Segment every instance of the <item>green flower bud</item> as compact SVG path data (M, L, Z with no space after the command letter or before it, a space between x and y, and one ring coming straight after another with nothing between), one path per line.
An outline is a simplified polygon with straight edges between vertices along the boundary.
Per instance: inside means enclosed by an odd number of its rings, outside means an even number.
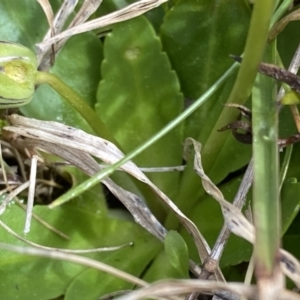
M35 82L37 71L37 62L36 55L29 49L19 44L4 41L0 41L0 109L5 108L10 108L22 106L28 103L32 99L35 87Z

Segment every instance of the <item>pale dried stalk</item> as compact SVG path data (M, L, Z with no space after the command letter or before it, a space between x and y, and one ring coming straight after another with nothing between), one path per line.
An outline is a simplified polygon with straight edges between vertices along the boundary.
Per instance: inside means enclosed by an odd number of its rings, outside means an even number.
M77 4L78 0L65 0L61 6L55 17L53 21L53 27L49 29L45 36L43 40L46 40L53 36L61 31L62 28L70 14L74 11L75 7ZM51 64L51 56L50 51L52 50L51 48L53 44L41 49L37 48L38 51L37 56L38 63L39 67L40 70L45 71L49 69ZM55 53L56 49L54 49Z
M76 5L77 5L77 1L73 1L67 0L62 5L60 9L55 18L53 29L48 31L43 40L47 40L60 32L68 17L74 10ZM101 5L102 0L85 0L80 9L68 27L69 28L79 25L86 21L97 9ZM51 62L51 45L43 49L43 51L39 51L38 55L39 69L44 71L49 69ZM68 39L66 38L57 43L54 50L54 55L57 55Z
M61 33L38 44L37 45L38 49L43 52L48 46L53 44L59 41L74 35L81 33L86 32L113 24L128 20L141 15L150 10L159 6L169 0L142 0L134 3L114 12L104 16L69 29Z
M142 200L135 195L123 189L114 183L110 178L105 178L102 183L107 186L110 191L120 200L131 213L135 219L135 221L160 240L163 240L166 234L166 230L164 228L156 219ZM25 139L17 139L14 140L13 144L17 147L23 148L24 147L32 148L41 150L45 152L54 154L64 159L85 172L86 174L91 176L100 170L98 163L88 154L82 151L77 150L47 142L27 138Z
M118 300L135 300L151 298L156 297L166 297L170 296L181 295L193 292L205 293L213 293L218 290L222 290L226 291L233 292L238 295L243 295L250 299L254 298L256 294L256 287L249 285L245 285L241 283L232 283L228 284L221 282L217 282L202 280L166 280L154 283L147 287L130 293L125 295L118 298Z
M51 152L72 162L90 175L95 173L99 169L98 165L94 166L94 162L91 162L90 157L82 154L89 154L98 157L106 163L112 164L123 158L124 154L113 144L100 138L88 134L80 130L72 128L56 122L48 122L29 119L15 115L11 115L9 120L13 126L5 127L5 130L9 131L27 138L26 144L31 143L33 147L36 147L42 150ZM120 168L148 185L163 201L169 208L171 208L194 239L201 260L204 260L210 254L210 249L207 243L197 228L177 207L172 201L153 184L133 162L129 161ZM138 200L136 196L116 186L111 180L106 178L103 183L107 185L113 193L120 197L123 202L131 212L137 209L140 210L134 216L141 225L157 237L163 239L166 233L165 229L160 225L149 210L142 201ZM215 274L218 280L225 280L218 266ZM20 147L24 138L18 141ZM54 202L49 207L53 207L58 204ZM79 162L83 164L78 166Z
M27 179L24 164L20 154L15 148L11 146L11 144L6 142L2 140L0 140L0 144L5 146L11 149L11 151L13 151L14 156L16 159L18 163L20 170L21 175L23 179L23 181L27 181Z
M242 237L248 241L253 244L255 240L255 231L254 227L244 216L239 209L232 204L226 201L222 193L217 187L208 177L205 173L202 166L200 151L201 151L201 144L193 139L188 138L186 142L186 148L191 144L194 146L195 152L194 167L196 172L201 178L203 186L206 192L214 198L221 206L222 211L226 224L231 231L238 236ZM292 280L293 280L297 287L300 287L300 264L298 260L293 256L289 253L282 249L279 249L279 257L280 265L282 272ZM282 280L279 276L278 281Z
M184 171L184 170L186 166L184 165L180 165L180 166L162 167L139 167L140 170L145 173L156 173L170 172L177 171L179 172ZM100 167L103 168L107 167L109 165L100 164Z
M24 234L26 234L30 232L30 228L32 216L32 211L34 202L34 198L36 182L37 165L38 157L37 155L33 155L31 159L31 163L30 176L29 183L30 181L29 188L27 202L26 217L25 221Z
M55 122L48 122L29 119L16 115L12 115L8 117L11 124L16 126L9 126L5 127L5 130L10 131L22 136L42 141L46 141L55 145L60 145L64 147L81 151L97 157L109 164L113 164L123 158L124 154L113 144L101 138L88 134L83 131ZM129 161L121 167L122 170L130 174L139 180L149 185L158 196L174 211L184 224L184 225L193 236L195 239L199 239L200 234L196 226L176 207L172 201L153 184L133 162ZM207 257L209 247L205 241L199 249L201 259Z
M53 24L54 20L54 16L52 8L48 0L37 0L37 1L41 6L44 12L48 22L51 34L53 36L55 33Z
M2 202L0 206L0 215L4 212L6 207L10 201L14 198L15 198L15 200L18 204L20 206L26 211L27 210L27 206L20 202L16 196L26 189L30 186L30 181L28 181L20 185L13 190L11 191L9 188L10 192L7 196ZM69 240L70 238L65 234L55 228L34 214L32 214L32 217L36 219L37 221L50 230L54 232L63 238Z
M53 21L53 30L55 34L60 32L64 25L67 19L74 10L78 2L78 0L65 0L56 14L56 15ZM52 34L51 33L51 29L49 29L45 36L43 40L46 40L50 38Z
M6 188L10 188L9 187L7 176L5 169L4 163L2 155L1 156L0 160L1 164L1 168L3 176L4 182L5 182ZM2 153L2 147L0 142L0 153Z
M29 187L30 183L29 181L26 182L16 188L9 194L7 196L2 202L0 206L0 215L4 212L7 205L10 201L20 193Z
M289 22L299 20L300 18L300 9L297 9L283 18L275 24L271 30L270 30L268 38L269 42L273 40L279 33L283 31L286 26L287 26Z
M98 8L101 5L102 1L103 0L85 0L80 9L68 27L69 29L81 24L85 22Z
M233 204L234 205L240 210L241 210L245 203L246 197L246 196L252 184L253 176L253 161L251 160L244 175L243 179L241 183L234 199ZM230 235L230 230L228 229L226 224L224 224L220 232L216 242L212 250L211 257L211 259L217 260L219 261L225 248L226 243Z

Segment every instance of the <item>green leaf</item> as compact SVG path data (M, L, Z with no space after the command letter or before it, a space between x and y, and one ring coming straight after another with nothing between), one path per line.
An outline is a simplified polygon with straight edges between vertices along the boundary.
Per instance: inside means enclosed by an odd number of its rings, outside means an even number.
M40 5L37 1L25 0L21 1L17 0L1 0L0 3L0 40L4 40L19 43L33 50L35 50L34 44L41 41L45 33L49 26L47 20L43 11ZM51 1L51 5L53 4L56 9L60 1Z
M113 266L129 273L134 276L139 277L157 253L161 246L158 241L153 241L153 238L132 223L124 223L124 228L118 227L123 236L122 239L130 240L134 241L134 246L107 255L100 260L109 265ZM115 291L133 289L134 285L116 277L94 269L87 269L76 277L69 286L65 295L65 300L97 299L100 297ZM114 239L114 235L110 232L111 237Z
M176 269L180 275L184 278L188 278L189 258L188 249L186 244L184 240L178 232L174 231L169 231L164 241L165 253L166 251L167 258L174 269Z
M150 23L143 17L139 17L114 26L113 32L106 37L104 48L105 59L102 64L101 70L102 76L98 91L98 99L96 110L126 152L134 149L149 138L181 112L183 104L183 100L179 90L179 86L177 78L171 67L167 57L161 50L161 45ZM181 143L182 139L181 128L178 127L154 145L139 155L135 162L144 167L171 166L181 164ZM175 195L179 173L153 173L148 176L157 186L170 195Z
M63 294L70 280L85 268L84 267L68 263L40 258L21 255L10 252L1 252L1 270L0 274L1 282L6 287L2 291L2 297L8 299L19 297L23 299L51 299ZM79 200L75 201L70 205L63 206L56 210L50 211L46 206L35 206L33 212L56 228L70 237L70 240L66 240L55 234L47 229L35 220L32 221L31 231L26 238L41 245L72 249L88 249L102 246L109 242L98 238L103 235L99 228L99 223L105 223L105 216L101 210L100 199L96 201L91 198L85 201ZM11 205L2 216L1 220L11 228L22 236L25 217L24 211L16 205ZM1 228L0 231L0 238L1 242L24 246L24 243L18 240ZM99 258L99 255L92 255L93 258ZM10 274L9 278L6 274Z
M177 268L174 268L169 259L165 251L162 250L155 258L151 264L151 265L143 277L143 281L144 280L148 282L154 282L158 280L174 278L180 279L184 278L188 278L186 274L179 273Z
M179 77L184 94L188 97L194 99L198 97L205 91L223 74L232 63L229 54L235 54L239 55L243 50L249 19L249 10L243 1L235 0L230 2L230 6L226 1L186 0L177 1L173 9L166 15L164 24L161 29L162 40L164 47L170 58L172 65L175 69Z
M123 270L131 272L135 268L140 273L160 246L158 241L152 237L135 223L108 218L106 209L103 205L105 201L102 197L101 187L98 186L84 194L79 198L63 206L50 210L44 206L34 206L34 213L53 226L69 236L71 240L66 240L50 231L33 219L31 232L25 237L34 242L47 246L70 249L89 249L103 247L115 246L133 241L135 246L111 252L87 254L88 257L101 261L108 261ZM16 298L25 299L49 300L66 293L72 283L72 292L81 288L81 281L76 281L78 276L87 269L86 267L66 262L22 255L10 252L2 251L0 255L1 261L0 281L3 286L1 297L5 299L12 299ZM11 205L2 215L1 220L22 236L25 216L24 211L16 205ZM24 243L20 241L0 228L0 242L24 246ZM99 293L99 282L92 281L89 285L90 293ZM111 278L109 285L117 289L119 280ZM133 255L144 259L138 260L127 260Z
M232 233L228 240L228 244L226 246L224 250L224 252L220 261L220 265L222 268L226 266L234 266L239 264L243 262L249 262L252 254L253 252L253 246L247 241L233 234Z

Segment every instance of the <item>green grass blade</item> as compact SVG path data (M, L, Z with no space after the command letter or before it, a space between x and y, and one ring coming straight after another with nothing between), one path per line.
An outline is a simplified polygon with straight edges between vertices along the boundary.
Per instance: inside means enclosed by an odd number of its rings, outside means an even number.
M110 175L122 165L135 157L139 154L157 141L178 125L183 121L197 109L215 92L230 75L234 71L238 65L237 63L234 63L223 75L218 81L207 90L199 99L176 118L155 135L133 151L126 155L123 159L99 172L92 177L66 193L54 201L49 207L53 208L62 204L76 197L97 184L104 178Z

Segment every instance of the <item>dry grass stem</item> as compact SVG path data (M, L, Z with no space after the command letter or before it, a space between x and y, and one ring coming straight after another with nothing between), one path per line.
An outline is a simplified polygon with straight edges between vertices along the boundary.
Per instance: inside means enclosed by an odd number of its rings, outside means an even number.
M27 202L26 216L24 229L24 233L26 234L30 232L30 228L32 216L32 212L34 201L35 190L36 184L36 180L37 166L38 156L34 155L33 155L31 160L31 164L29 184L29 188Z
M116 23L131 19L138 16L143 14L148 11L159 6L168 0L141 0L129 5L124 8L104 16L74 27L67 30L51 38L46 39L41 43L37 44L39 51L43 53L48 46L53 44L71 36L103 27Z
M88 134L80 130L72 128L56 122L48 122L29 119L16 115L9 116L9 122L13 125L3 128L6 130L30 139L50 143L52 143L57 146L64 147L64 151L70 151L70 149L75 149L89 154L99 158L105 162L105 163L112 164L118 161L124 157L124 154L113 144L108 141L102 139ZM197 228L178 208L171 200L148 179L133 162L130 161L122 165L121 169L148 185L159 197L177 216L183 225L192 236L199 253L199 256L203 262L209 255L210 249L206 241ZM219 268L217 268L216 273L217 278L223 281L224 279ZM51 208L55 207L58 203L54 202L50 205ZM62 156L61 151L57 155ZM150 222L153 223L152 216Z
M55 18L53 22L55 24L51 27L43 39L46 40L54 36L60 32L67 19L68 16L73 12L78 1L72 1L68 0L63 3ZM77 26L85 22L97 9L101 5L102 0L85 0L80 9L74 18L69 25L68 28L73 28L71 27ZM48 70L51 64L51 53L50 53L52 44L44 48L43 51L39 51L38 56L38 61L41 65L40 66L40 70ZM55 44L54 55L57 55L66 42L67 38L60 41L59 43Z
M269 42L273 40L279 33L283 31L286 26L287 26L289 22L299 20L300 18L300 9L297 9L286 16L276 23L270 31L269 34L268 38Z
M53 25L54 18L54 14L51 5L48 0L37 0L37 1L41 6L47 19L48 23L50 29L49 29L52 34L51 33L52 37L55 33Z
M6 197L2 202L0 206L0 214L2 214L4 212L7 205L11 200L23 191L29 187L30 183L31 182L27 181L16 188L6 196Z
M181 295L187 294L192 292L207 293L214 293L220 290L228 291L233 292L238 295L242 295L252 300L256 294L256 287L239 283L232 283L228 284L221 282L215 282L203 280L166 280L164 281L156 282L147 287L130 293L125 295L118 298L118 300L134 300L145 299L155 297L165 297Z
M203 186L206 192L214 198L221 206L223 215L227 225L230 230L235 234L247 240L253 244L255 240L255 232L254 227L243 215L240 210L230 203L225 200L221 192L212 182L207 176L204 172L202 165L200 152L201 150L201 144L194 140L190 138L188 138L185 145L186 149L191 143L194 146L195 152L194 168L197 174L201 177ZM298 260L292 255L286 251L280 248L279 253L280 257L279 257L281 269L282 272L292 280L300 288L300 264ZM282 277L279 270L277 277L278 281L282 282ZM214 270L209 270L210 273ZM280 285L278 283L277 287Z

